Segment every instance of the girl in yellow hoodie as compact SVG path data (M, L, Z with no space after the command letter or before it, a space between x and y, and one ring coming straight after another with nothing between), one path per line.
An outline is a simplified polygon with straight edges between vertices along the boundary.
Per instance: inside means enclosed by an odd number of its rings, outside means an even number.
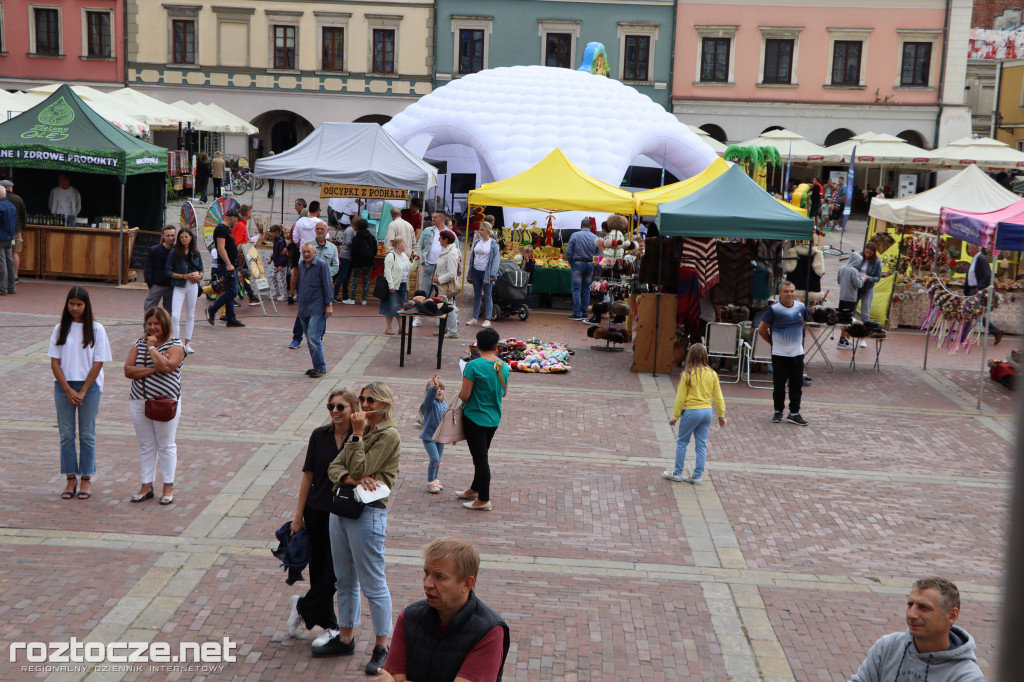
M690 346L687 353L684 370L681 376L673 411L673 417L668 423L673 426L679 421L674 470L663 472L663 478L677 482L683 481L700 486L705 465L707 437L712 420L712 401L716 407L720 427L725 425L725 403L717 373L709 367L706 347L701 342ZM696 463L691 476L683 476L686 453L691 436L695 437Z

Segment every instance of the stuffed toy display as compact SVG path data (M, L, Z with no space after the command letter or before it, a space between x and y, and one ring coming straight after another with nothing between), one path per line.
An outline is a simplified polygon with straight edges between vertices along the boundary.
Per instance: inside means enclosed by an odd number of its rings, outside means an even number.
M534 337L524 342L513 338L506 339L498 343L497 356L508 363L512 371L528 373L566 373L571 370L569 358L575 353L564 344L559 342L543 342L538 338ZM471 355L475 349L476 343L470 345Z
M803 302L806 294L806 301L814 302L823 300L824 296L821 289L821 278L825 273L823 252L815 246L805 243L791 245L786 249L784 257L784 267L787 271L787 279L796 286L796 300Z
M451 312L452 306L444 301L441 297L426 297L421 290L418 290L415 295L402 306L402 310L409 311L414 309L419 313L431 315L442 315Z

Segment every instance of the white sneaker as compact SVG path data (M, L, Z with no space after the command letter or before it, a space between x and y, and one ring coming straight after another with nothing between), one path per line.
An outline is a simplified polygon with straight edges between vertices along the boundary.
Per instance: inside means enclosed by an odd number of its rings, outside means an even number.
M312 641L312 646L313 648L321 646L339 634L339 630L325 629L319 636Z
M248 305L251 307L257 306L261 305L259 301L252 300L254 301L250 301Z
M194 348L189 344L191 343L186 343L184 346L185 352L188 354L194 354L195 352Z
M361 303L363 306L367 305L368 301L366 300L362 300Z
M867 343L865 340L861 340L859 344L860 349L861 348L865 348L867 347Z
M297 638L301 634L301 630L304 624L303 620L297 609L297 605L300 598L299 595L293 595L290 600L290 611L287 623L287 632L290 637Z
M479 324L479 321L475 319L471 318L464 323L469 326Z
M457 333L453 332L449 332L444 335L444 338L449 339L457 339L459 338Z
M489 320L485 320L482 324L481 326L485 328L490 327L491 327L491 321Z
M670 471L664 471L662 475L666 479L675 482L681 482L684 480L682 475L677 475Z
M438 481L435 480L428 483L426 487L427 491L434 494L439 494L442 490Z
M418 327L422 326L422 319L418 317L414 318L413 317L412 326L414 327Z
M352 299L346 299L342 301L342 304L350 305L354 305L355 303L356 302Z

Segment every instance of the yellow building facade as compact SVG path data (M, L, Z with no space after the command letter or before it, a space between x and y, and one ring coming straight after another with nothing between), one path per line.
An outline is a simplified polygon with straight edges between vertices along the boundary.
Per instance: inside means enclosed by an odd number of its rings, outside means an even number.
M431 90L431 64L433 57L433 3L420 0L355 2L313 2L293 0L251 1L224 0L215 4L128 0L127 84L169 103L176 100L214 102L260 127L260 133L251 150L251 156L289 148L324 121L385 121Z

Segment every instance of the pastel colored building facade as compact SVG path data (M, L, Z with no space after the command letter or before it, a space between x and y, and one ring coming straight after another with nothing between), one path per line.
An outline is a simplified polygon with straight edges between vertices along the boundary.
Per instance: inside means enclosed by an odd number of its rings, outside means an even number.
M632 2L576 2L556 0L437 0L434 74L436 86L482 69L506 66L539 64L574 69L579 68L587 43L600 42L605 46L610 76L630 85L668 109L670 105L669 85L672 53L674 0L636 0Z
M791 129L819 144L832 144L862 132L891 133L930 149L970 133L970 111L963 105L972 0L948 0L934 0L869 1L852 5L841 0L802 0L705 2L678 0L673 87L673 113L689 124L700 126L715 137L732 142L747 140L776 125Z
M250 156L289 149L324 121L385 121L431 89L433 2L422 0L379 0L375 2L313 2L225 0L217 4L147 0L128 0L127 85L167 102L179 100L215 102L261 128Z
M58 81L97 86L119 87L124 77L123 3L116 0L44 0L29 2L7 0L0 3L0 88L11 90L24 90Z
M996 103L997 119L999 123L995 128L995 138L1018 149L1024 149L1024 60L1009 60L1000 62L998 90L998 99Z

